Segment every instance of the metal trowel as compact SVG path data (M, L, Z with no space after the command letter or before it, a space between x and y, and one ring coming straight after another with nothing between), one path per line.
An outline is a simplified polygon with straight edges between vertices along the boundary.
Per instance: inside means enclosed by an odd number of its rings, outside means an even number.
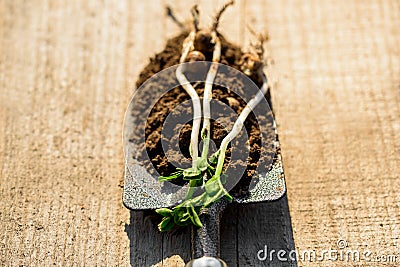
M123 198L123 203L130 210L152 210L164 207L172 207L181 201L187 190L187 186L167 185L157 180L157 173L153 170L149 170L149 158L145 159L139 151L145 151L144 144L145 139L144 126L148 115L158 99L169 90L179 85L176 81L168 82L164 78L172 75L176 69L175 65L152 77L150 82L146 82L136 90L130 103L125 116L123 138L123 145L126 159ZM219 259L219 225L222 213L229 202L222 198L209 208L204 210L200 215L203 226L202 228L193 228L192 243L192 254L193 260L185 266L226 266L223 260ZM265 165L250 182L247 194L242 196L236 195L233 199L234 203L250 203L272 201L279 199L285 194L286 189L278 138L275 133L274 140L265 140L264 145L274 145L276 153L272 162L259 162ZM252 95L259 89L249 78L240 76L236 79L244 79L244 84L250 88L245 91ZM270 101L268 95L263 103L254 114L266 114L270 108ZM140 113L134 112L139 106L143 107L143 102L146 95L152 95L151 100L147 101L145 110L140 110L141 116L135 115ZM205 75L200 73L195 77L191 77L190 82L197 82L203 80ZM224 68L227 68L226 72L231 71L227 67L221 67L219 73L224 73ZM223 76L219 81L217 76L216 83L224 83ZM273 120L272 126L276 134L276 126ZM260 130L268 126L260 125ZM154 84L161 85L156 89ZM141 138L131 138L137 135ZM229 84L223 85L229 87Z

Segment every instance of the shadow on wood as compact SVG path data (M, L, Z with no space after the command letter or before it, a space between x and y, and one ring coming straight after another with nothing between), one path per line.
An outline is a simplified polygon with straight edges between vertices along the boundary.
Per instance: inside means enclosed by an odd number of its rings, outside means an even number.
M297 266L297 261L290 261L289 252L296 249L295 248L287 197L286 195L282 198L273 202L249 204L235 204L229 205L222 218L221 225L221 258L225 260L229 266L243 266L247 267L270 266ZM178 255L186 262L190 261L191 254L190 227L183 228L167 233L160 233L157 228L158 218L152 211L130 211L130 224L125 226L125 230L130 240L130 264L135 267L140 266L151 266L160 263L165 259L174 255ZM270 262L269 254L273 249L276 251L283 250L287 252L283 257L289 258L286 262L278 260L276 252L273 256L273 260ZM264 250L267 245L268 254L266 260L259 260L257 254L260 250ZM264 256L263 252L260 256Z
M229 266L290 266L292 267L297 266L297 262L289 259L288 253L295 249L287 196L286 195L278 200L273 202L233 205L229 205L222 218L221 226L221 258L225 260ZM277 251L282 250L286 251L287 262L279 261L275 252L272 262L269 259L269 252L273 249ZM258 251L265 249L266 245L268 249L268 254L265 260L259 260L257 256ZM263 252L260 256L264 256Z
M130 224L124 227L130 241L130 265L136 267L146 267L162 263L164 259L168 258L174 255L178 255L186 262L190 260L191 251L190 238L190 227L182 228L165 233L160 233L157 228L158 223L160 218L152 211L130 211Z

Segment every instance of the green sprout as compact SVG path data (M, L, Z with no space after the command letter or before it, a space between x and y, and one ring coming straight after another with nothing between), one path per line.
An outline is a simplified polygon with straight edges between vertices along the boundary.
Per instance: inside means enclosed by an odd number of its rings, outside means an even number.
M257 93L248 103L241 112L232 129L222 141L219 149L209 157L209 150L211 125L210 121L211 115L210 103L212 98L212 85L218 70L218 62L220 61L221 49L221 44L217 32L218 21L222 13L232 2L227 3L218 13L211 28L212 43L214 44L213 61L208 72L204 91L203 104L203 117L201 115L201 110L200 99L194 88L183 74L182 67L178 66L176 73L177 78L181 85L191 98L193 103L193 122L189 150L192 160L192 167L185 169L177 168L176 171L167 176L159 176L158 180L162 182L168 182L180 179L189 181L189 188L184 201L175 207L169 208L160 208L155 211L163 217L157 228L162 232L168 231L176 225L181 226L193 225L197 227L203 227L199 215L202 209L206 209L223 197L230 201L233 199L229 192L224 188L227 178L223 171L223 167L226 155L226 151L231 141L236 138L241 131L245 121L249 114L258 104L263 99L265 94L269 89L268 79L262 70L262 64L256 69L257 73L262 77L263 85ZM195 35L198 30L198 11L196 5L192 10L194 28L184 42L180 63L184 63L188 55L194 48ZM200 158L198 148L198 139L200 130L201 118L203 118L203 126L201 134L204 144ZM251 53L260 60L264 54L263 53ZM196 187L200 189L201 194L194 196Z

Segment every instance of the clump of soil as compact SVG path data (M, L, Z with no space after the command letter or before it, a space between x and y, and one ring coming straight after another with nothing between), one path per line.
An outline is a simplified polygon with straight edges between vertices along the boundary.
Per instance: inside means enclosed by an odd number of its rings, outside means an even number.
M169 175L177 169L174 163L179 162L182 167L189 167L191 162L189 151L190 137L192 128L191 121L174 126L169 134L162 131L167 117L172 111L177 118L192 113L191 104L182 105L182 103L191 99L180 85L165 93L152 108L148 106L152 99L151 93L143 93L139 96L141 99L132 113L133 117L138 119L134 122L138 127L134 129L130 142L140 142L140 127L144 127L145 137L145 146L138 154L137 159L142 162L149 172L155 176L159 175ZM252 112L245 121L245 130L233 141L228 149L224 167L245 170L238 184L230 191L233 196L244 196L247 192L248 186L252 178L256 178L256 170L266 172L275 156L276 150L272 143L275 137L275 133L272 126L271 113L256 117ZM211 108L212 112L219 112L222 114L213 114L213 118L219 118L212 121L211 128L212 133L211 138L218 149L222 140L231 129L237 117L250 99L242 99L236 92L242 92L244 86L236 81L229 84L236 84L237 88L227 88L217 85L213 85L213 101L218 100L224 104L219 111ZM188 33L183 33L178 36L169 40L164 50L154 56L140 74L136 86L138 88L153 75L168 67L178 64L182 48L182 43ZM224 37L220 36L222 45L221 54L221 63L228 65L236 69L240 68L239 62L243 53L239 47L228 42ZM232 150L235 149L248 153L247 161L237 160L230 162ZM178 145L175 150L166 152L163 148L162 139L173 142L175 138ZM204 83L200 82L193 85L201 98L204 90ZM262 86L259 77L250 77L257 85ZM211 61L213 52L205 54L207 61ZM147 119L142 117L149 108L151 108L150 114ZM227 117L229 107L237 113ZM228 80L236 78L228 73L224 78ZM176 181L177 184L183 184L185 181ZM176 79L168 76L164 79ZM267 145L262 146L262 140ZM269 94L267 99L270 104ZM148 155L150 162L146 160Z

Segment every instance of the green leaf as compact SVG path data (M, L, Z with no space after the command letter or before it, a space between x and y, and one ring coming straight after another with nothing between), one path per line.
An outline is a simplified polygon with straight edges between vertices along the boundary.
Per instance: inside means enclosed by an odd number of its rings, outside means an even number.
M185 179L189 180L193 179L198 180L200 176L201 179L201 171L198 169L188 168L183 171L183 175Z
M208 194L204 193L192 199L188 200L188 204L196 207L201 206L202 206L205 199L207 195Z
M174 220L175 224L179 225L180 226L185 226L190 224L190 217L188 213L187 212L186 208L182 207L184 208L180 208L174 209Z
M161 216L168 217L172 217L173 213L174 212L170 209L166 208L159 208L161 209L156 209L156 213L160 214Z
M225 188L221 186L220 182L218 177L213 177L213 178L209 180L206 184L206 190L207 196L204 203L204 207L208 208L210 206L224 196L230 201L233 199L231 195L227 192Z
M173 173L169 176L159 176L158 179L160 181L170 181L175 179L180 178L183 176L183 171L181 170L179 170Z
M188 207L187 208L188 213L190 216L190 218L192 222L195 226L202 227L203 227L203 224L202 224L198 215L194 207L192 206Z
M210 176L214 176L215 172L215 168L213 166L209 165L207 167L207 171Z
M171 230L174 225L174 221L173 221L172 217L166 217L158 224L158 228L161 232L165 232Z
M202 178L202 175L197 175L199 176L191 176L185 177L182 179L191 181L194 180L199 180L199 182Z
M224 189L219 191L218 190L217 194L216 194L212 196L208 196L205 201L204 203L204 207L207 208L211 206L212 204L216 202L221 198L225 196L228 201L232 201L233 199L233 197Z
M220 177L221 183L224 184L226 183L227 179L227 175L226 174L222 174Z
M203 185L203 179L201 178L197 179L186 179L184 180L188 180L190 181L189 186L189 190L193 190L192 193L194 193L197 186L198 187L199 187ZM187 198L189 199L187 200L191 199L192 196L191 196Z
M217 202L224 194L225 193L221 190L217 192L218 193L212 196L209 196L206 200L204 204L205 209L206 208L210 207L213 203Z
M205 189L208 195L213 196L218 193L221 189L219 183L219 177L214 176L214 177L207 181L205 185Z
M205 172L203 171L207 170L208 164L207 160L202 158L201 157L198 161L197 169L198 168L201 172Z
M224 195L227 200L231 202L233 199L233 197L228 193L227 193Z
M211 155L211 157L209 159L210 163L213 164L217 164L219 155L219 149L218 151Z

